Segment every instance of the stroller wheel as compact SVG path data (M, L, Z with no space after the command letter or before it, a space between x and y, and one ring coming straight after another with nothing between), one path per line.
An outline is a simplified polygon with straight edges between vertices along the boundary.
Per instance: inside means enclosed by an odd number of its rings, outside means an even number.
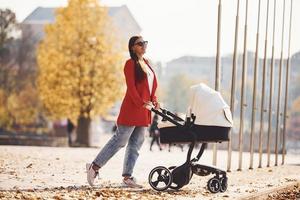
M220 191L221 187L221 185L219 179L218 179L214 177L210 179L207 184L208 190L213 193L216 193Z
M167 189L171 185L172 181L172 177L171 173L167 168L162 166L158 166L151 170L151 171L149 174L148 180L151 187L156 190L159 191L163 191Z
M225 192L227 189L228 183L227 185L227 180L228 180L226 176L225 176L221 178L220 181L220 192Z

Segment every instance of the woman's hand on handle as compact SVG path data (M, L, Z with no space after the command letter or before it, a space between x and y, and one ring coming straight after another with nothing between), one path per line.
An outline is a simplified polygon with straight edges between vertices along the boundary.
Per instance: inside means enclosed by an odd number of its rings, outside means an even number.
M145 102L143 106L145 108L149 110L151 110L154 106L151 101L147 101L149 102Z
M159 110L160 108L160 104L161 103L157 102L152 103L154 104L156 110Z
M153 102L149 101L145 103L144 103L143 107L149 110L151 110L151 108L155 108L156 110L160 109L160 103L158 102Z

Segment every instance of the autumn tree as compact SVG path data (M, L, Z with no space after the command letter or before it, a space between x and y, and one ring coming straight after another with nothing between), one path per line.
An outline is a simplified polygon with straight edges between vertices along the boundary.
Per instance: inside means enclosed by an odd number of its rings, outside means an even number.
M39 114L39 101L35 84L36 80L35 45L36 42L31 33L28 29L26 33L20 34L20 29L14 12L8 9L0 9L0 108L0 127L7 129L11 129L15 130L17 126L19 131L28 126L32 127L36 125Z
M10 94L13 89L14 62L11 55L13 55L11 46L13 39L13 33L17 28L16 17L14 12L9 9L0 9L0 127L5 128L11 125L13 122L11 114L8 109L8 98Z
M0 86L2 90L6 93L10 92L12 89L12 84L10 84L10 80L11 76L13 73L14 60L12 58L13 53L12 49L13 33L17 30L17 26L16 17L14 12L8 9L0 9Z
M15 30L17 25L16 22L16 18L15 14L12 10L8 9L0 9L0 45L1 51L4 47L5 43L7 43L7 41L9 41L13 39L12 34Z
M77 143L82 146L89 146L89 127L93 116L98 115L103 115L115 102L120 96L120 91L122 79L122 57L124 51L119 47L121 46L114 34L114 30L108 17L107 8L100 6L98 0L69 0L67 7L57 9L55 22L46 26L45 31L45 37L41 42L38 48L38 61L39 69L38 84L40 97L46 110L52 119L70 118L77 121Z

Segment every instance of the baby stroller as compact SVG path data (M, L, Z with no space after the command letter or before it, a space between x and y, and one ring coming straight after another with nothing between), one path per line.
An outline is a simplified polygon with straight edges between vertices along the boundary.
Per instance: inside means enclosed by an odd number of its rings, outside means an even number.
M150 186L157 191L163 191L169 188L177 190L188 184L194 174L201 176L206 176L214 173L214 177L209 180L207 184L208 190L213 193L221 192L225 192L227 188L227 179L226 172L222 170L213 167L197 164L205 149L207 147L207 143L229 141L229 131L233 124L230 109L219 93L204 84L199 84L191 87L191 102L188 113L185 120L165 109L160 108L158 111L152 107L151 111L161 116L165 122L159 126L160 132L160 139L161 143L169 144L170 143L188 143L190 144L185 163L180 166L173 166L169 167L159 166L151 170L148 179ZM195 158L191 159L192 152L196 143L202 143L201 147L198 154Z

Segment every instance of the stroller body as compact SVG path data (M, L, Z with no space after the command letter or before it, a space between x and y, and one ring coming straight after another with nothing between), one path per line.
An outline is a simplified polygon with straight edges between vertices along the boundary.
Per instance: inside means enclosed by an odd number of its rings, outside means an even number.
M209 180L207 184L208 190L213 193L220 192L225 192L227 188L227 179L226 172L222 170L213 167L197 164L204 151L207 146L207 143L218 143L229 140L229 132L233 124L230 109L219 93L204 84L201 84L190 87L191 99L189 110L185 120L170 112L164 109L157 110L153 108L151 110L162 117L165 123L160 124L160 141L167 144L174 143L190 143L186 161L180 166L172 166L167 168L163 166L155 167L149 174L149 183L153 189L160 191L165 190L169 188L174 189L179 189L188 184L194 174L201 176L206 176L213 173L215 176ZM196 143L203 143L196 158L191 159L192 152Z

